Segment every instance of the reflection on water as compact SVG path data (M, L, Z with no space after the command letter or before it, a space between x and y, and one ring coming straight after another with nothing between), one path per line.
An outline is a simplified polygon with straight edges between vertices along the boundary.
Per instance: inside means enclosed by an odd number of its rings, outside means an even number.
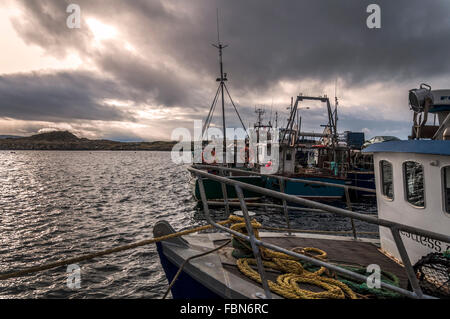
M152 227L157 220L166 219L178 230L205 223L202 215L192 198L186 166L172 164L169 152L69 152L19 151L15 153L0 150L0 272L19 269L125 244L152 237ZM154 245L150 245L104 257L81 264L81 289L71 291L66 285L66 268L62 267L36 274L0 282L0 298L161 298L167 285ZM336 219L333 215L291 212L292 227L331 230L350 230L349 219ZM271 210L259 209L257 219L267 226L285 227L284 216ZM361 204L364 211L375 211L373 203ZM220 219L225 218L223 212L216 209L213 213ZM375 230L366 226L357 224L359 230Z
M192 200L188 182L188 174L184 168L172 164L169 153L144 152L26 152L0 152L0 179L1 183L0 212L0 271L25 267L128 243L152 236L152 226L157 219L166 219L177 228L197 224L193 217L195 204ZM34 275L0 283L0 297L158 297L166 284L154 246L148 246L102 258L90 263L82 263L82 290L72 291L65 287L66 276L64 267Z

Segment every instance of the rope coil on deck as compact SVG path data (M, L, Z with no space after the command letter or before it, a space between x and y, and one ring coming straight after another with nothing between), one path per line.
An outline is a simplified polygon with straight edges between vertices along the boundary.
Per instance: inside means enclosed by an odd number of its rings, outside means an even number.
M357 298L356 294L345 284L335 279L323 276L328 270L324 267L320 267L320 269L314 272L307 271L300 262L293 257L286 254L268 249L264 247L260 247L261 255L263 259L263 266L280 271L284 273L277 277L276 282L268 280L269 287L273 292L290 299L343 299L348 298L353 299ZM256 265L256 258L238 258L237 263L238 269L246 276L257 282L262 283L261 277L259 273L253 269L250 265ZM314 247L307 247L302 249L301 253L309 255L320 260L325 260L327 256L326 252ZM233 223L230 229L243 233L245 232L246 226L243 218L231 215L229 218ZM299 288L299 283L304 283L316 286L324 290L316 292ZM253 219L251 223L255 233L255 237L259 239L259 234L258 230L262 225ZM239 238L235 237L239 244L250 248L246 242ZM318 255L310 255L313 251ZM300 249L296 248L297 252Z

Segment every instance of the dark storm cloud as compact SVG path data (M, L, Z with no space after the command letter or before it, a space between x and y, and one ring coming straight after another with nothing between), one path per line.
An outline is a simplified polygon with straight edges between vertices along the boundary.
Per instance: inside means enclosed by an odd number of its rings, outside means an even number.
M136 56L131 59L126 50L110 45L106 53L96 56L97 66L106 74L113 76L124 87L128 89L134 100L152 105L172 107L182 104L187 105L195 105L194 101L200 102L198 98L199 95L198 88L189 83L184 82L176 72L162 65L154 66L141 58Z
M334 82L334 78L341 77L344 88L360 87L379 82L420 82L447 74L450 70L450 61L447 56L450 51L450 37L449 2L445 0L426 1L410 0L364 0L360 1L310 0L306 1L234 0L221 1L201 0L178 1L134 0L63 1L59 0L34 1L19 0L24 13L22 20L14 19L14 26L18 33L27 43L39 45L49 54L59 57L75 52L83 59L89 59L99 70L99 76L106 75L113 77L120 90L132 100L158 106L181 106L193 109L208 108L214 89L214 81L218 73L217 52L210 44L216 41L216 7L220 8L221 40L231 46L225 50L224 63L230 79L229 86L235 96L244 96L250 92L265 92L281 81L315 80L322 82ZM127 40L135 46L140 56L134 55L115 44L106 42L101 50L92 46L92 35L84 20L80 30L71 30L65 27L67 15L65 9L70 2L75 2L81 6L83 20L91 16L116 27L121 35L120 41ZM77 101L87 102L83 107L79 103L68 104L65 110L67 116L101 117L104 111L106 118L120 118L118 111L92 102L104 94L104 88L96 92L98 81L94 86L77 88ZM37 94L38 98L24 95L38 93L36 89L18 91L14 110L5 107L5 102L0 102L0 109L17 117L50 116L52 112L41 115L36 113L21 114L33 109L34 101L45 103L47 94ZM381 6L381 30L370 30L366 27L367 5L375 2ZM30 76L19 75L14 78L15 85L24 87L21 81L30 81ZM83 78L80 73L72 73L72 81L82 82ZM3 78L3 86L13 83L9 76ZM58 102L51 100L49 110L54 110ZM245 113L252 117L252 110L248 105Z
M281 79L291 80L311 78L323 81L332 81L337 77L341 77L350 85L362 85L379 81L403 81L415 78L425 78L439 74L447 74L450 70L450 61L447 57L450 47L450 20L448 19L450 6L448 1L401 1L276 1L232 1L221 2L222 32L224 41L231 44L227 52L228 69L241 88L265 88ZM369 3L378 3L381 8L382 27L378 30L371 30L366 27L366 8Z
M27 43L39 45L50 54L60 57L75 52L85 59L89 59L100 69L102 73L111 75L139 101L161 106L188 105L196 107L201 100L198 94L196 87L184 82L182 69L168 69L163 63L170 54L164 52L158 61L145 60L145 52L152 52L155 47L163 47L159 41L164 41L164 34L174 31L174 25L182 26L183 22L178 20L177 13L169 13L159 1L77 1L82 10L83 23L81 29L70 29L66 27L67 14L64 10L71 1L49 0L40 2L21 1L21 6L26 15L24 19L15 18L13 24L16 30ZM93 46L92 41L94 36L87 26L86 21L88 17L99 18L102 22L112 25L118 29L122 37L117 44L106 40L102 49ZM124 49L125 40L137 40L137 49L144 54L144 59ZM177 31L187 31L182 28ZM181 47L173 49L184 49Z
M126 112L112 106L105 105L102 99L128 98L126 93L121 92L120 87L112 81L101 79L91 74L83 72L61 72L41 74L37 73L0 76L0 117L6 117L25 120L34 120L57 121L70 119L97 120L131 120L132 116Z
M84 16L92 15L118 27L123 34L137 42L138 50L152 52L156 48L177 61L183 67L185 72L205 72L212 77L217 73L215 52L209 43L216 40L216 6L220 8L222 40L231 45L226 51L225 62L235 84L241 89L263 89L282 79L293 79L314 78L320 80L331 80L338 76L353 85L370 83L376 81L401 80L445 74L450 70L450 62L447 58L450 46L449 2L444 0L426 2L414 0L390 1L338 1L332 0L310 1L231 0L223 1L195 0L191 1L91 1L77 1ZM40 45L51 52L59 53L62 48L75 48L88 55L93 52L85 45L90 33L84 28L75 32L63 27L66 16L63 10L69 1L50 0L41 2L22 1L27 14L28 20L16 23L17 31L28 41ZM138 77L147 78L148 84L166 94L161 94L163 104L174 99L167 95L174 94L181 85L176 83L177 74L173 74L174 80L155 83L159 73L155 72L146 75L141 71ZM380 5L382 12L382 29L370 30L366 27L367 5L374 2ZM111 61L111 55L95 57L100 65L115 65L118 77L128 75L127 60L119 57L116 62ZM137 77L131 77L129 83L132 87L136 82Z
M90 35L88 29L84 28L80 29L76 32L66 27L66 20L68 16L65 9L72 1L63 1L18 1L14 4L20 5L21 9L24 14L20 17L11 18L11 21L13 26L24 41L29 44L36 44L58 57L64 56L72 51L84 51L88 50L86 42Z

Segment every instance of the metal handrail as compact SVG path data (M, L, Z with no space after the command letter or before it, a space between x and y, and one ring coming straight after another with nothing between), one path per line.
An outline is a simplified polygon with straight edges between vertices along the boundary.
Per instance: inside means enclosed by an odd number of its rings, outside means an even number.
M411 233L424 236L429 236L435 239L450 243L450 236L429 231L410 226L400 224L387 220L378 218L332 206L326 204L303 198L292 195L282 193L250 184L212 174L193 168L188 168L189 171L197 175L233 186L237 185L244 189L252 191L271 197L287 200L287 201L319 209L364 221L373 224L389 228L396 227L401 231L405 231Z
M280 186L280 190L283 194L285 191L285 186L283 181L288 181L296 183L312 184L339 188L344 188L346 202L348 210L352 209L349 192L349 189L368 192L375 193L377 192L373 189L365 188L354 186L331 183L321 181L317 181L295 178L296 179L283 176L277 175L264 174L253 171L247 171L234 168L230 168L221 166L217 166L200 164L196 164L192 167L203 169L215 170L219 171L221 175L225 176L224 173L225 171L235 173L247 174L247 176L254 176L269 177L274 178L279 180ZM288 212L287 204L286 200L283 200L283 209L288 230L290 227L290 222ZM222 191L224 195L225 204L225 208L227 213L229 212L229 207L226 189L222 183ZM352 229L353 237L357 240L357 233L355 224L352 218L350 218ZM288 234L291 235L291 232L288 231Z
M359 187L355 186L338 184L326 182L310 180L298 178L293 178L282 176L276 175L264 174L253 171L249 171L232 168L210 165L198 164L193 165L194 168L215 170L220 171L225 171L237 173L241 173L250 175L275 178L281 180L299 183L303 183L320 185L327 186L350 189L368 192L376 193L376 190L368 188Z
M299 204L367 222L373 224L389 228L391 231L397 248L401 257L410 282L414 292L382 282L381 283L382 287L412 298L435 298L423 294L416 277L407 252L405 248L399 232L404 231L422 236L428 236L428 237L450 243L450 236L429 231L370 216L331 206L310 200L278 192L224 177L215 175L192 167L187 169L199 178L199 186L206 219L211 224L217 228L244 239L249 240L253 248L257 246L261 246L281 252L319 266L322 266L360 281L365 281L369 278L337 266L297 253L282 248L262 241L257 239L253 236L246 236L243 234L229 229L216 223L210 216L208 204L203 183L203 179L209 179L214 180L223 184L234 186L238 195L241 204L241 208L248 228L248 234L253 234L253 229L251 225L245 201L243 196L242 189L246 189L252 191L268 196ZM267 297L271 296L268 288L267 281L263 266L258 268ZM261 260L260 254L254 254L257 258L257 263L260 264ZM231 170L233 169L219 168L226 170Z

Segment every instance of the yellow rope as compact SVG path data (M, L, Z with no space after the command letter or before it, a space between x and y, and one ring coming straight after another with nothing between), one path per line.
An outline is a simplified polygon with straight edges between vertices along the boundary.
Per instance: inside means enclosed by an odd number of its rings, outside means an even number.
M263 257L263 266L283 272L283 274L278 276L275 282L268 280L268 286L273 292L286 298L295 299L342 299L346 298L355 299L357 298L356 294L345 284L333 278L325 277L327 270L324 266L314 272L310 272L304 269L302 264L289 255L271 250L264 247L260 247L261 256ZM250 265L256 265L256 259L252 258L239 258L237 262L238 269L245 275L255 281L261 283L261 278L258 272L253 269ZM326 252L317 248L312 247L298 248L292 249L296 252L308 255L320 260L326 260L327 256ZM230 229L246 234L246 226L243 218L231 215L229 219L233 222ZM302 283L317 286L324 291L317 292L301 289L298 284ZM255 220L251 222L255 233L255 237L259 239L259 234L258 230L262 225ZM240 243L249 246L239 238L235 237Z

